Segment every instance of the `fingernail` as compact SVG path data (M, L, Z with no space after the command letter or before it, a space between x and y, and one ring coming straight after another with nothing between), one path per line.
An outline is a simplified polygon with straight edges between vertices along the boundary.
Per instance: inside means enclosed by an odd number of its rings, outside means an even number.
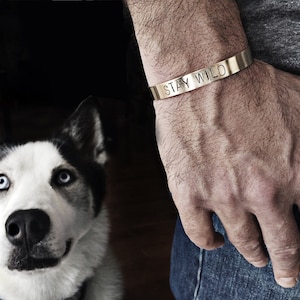
M298 278L294 278L290 277L292 278L278 278L277 280L278 284L285 288L291 288L295 286L298 280L296 279Z

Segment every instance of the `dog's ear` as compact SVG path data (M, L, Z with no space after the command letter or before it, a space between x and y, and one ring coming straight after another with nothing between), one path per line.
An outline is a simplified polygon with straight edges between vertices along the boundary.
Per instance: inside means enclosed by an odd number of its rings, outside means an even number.
M101 121L99 106L97 97L90 96L81 102L81 103L74 112L65 123L62 129L62 134L68 136L74 143L80 152L85 156L85 155L103 164L107 161L107 155L105 149L105 138L103 132L103 127Z

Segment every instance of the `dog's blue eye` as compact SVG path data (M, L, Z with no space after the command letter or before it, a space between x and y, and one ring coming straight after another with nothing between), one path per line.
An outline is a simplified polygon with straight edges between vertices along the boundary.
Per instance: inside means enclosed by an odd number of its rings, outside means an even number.
M7 176L5 175L0 175L0 190L8 190L10 186L10 182Z
M60 170L56 175L56 184L60 186L68 185L68 184L72 183L75 179L75 177L71 171L67 170Z

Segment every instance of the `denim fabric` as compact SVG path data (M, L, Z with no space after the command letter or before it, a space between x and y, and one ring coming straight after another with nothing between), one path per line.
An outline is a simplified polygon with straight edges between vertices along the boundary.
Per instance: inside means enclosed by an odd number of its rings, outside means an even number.
M214 218L215 229L225 235L225 246L216 250L208 251L200 249L193 244L185 234L180 221L178 219L175 230L171 260L171 264L170 283L173 294L177 300L300 300L300 284L299 281L295 288L289 289L285 289L276 284L273 275L271 263L267 266L263 268L255 268L242 257L228 240L221 224L217 217Z

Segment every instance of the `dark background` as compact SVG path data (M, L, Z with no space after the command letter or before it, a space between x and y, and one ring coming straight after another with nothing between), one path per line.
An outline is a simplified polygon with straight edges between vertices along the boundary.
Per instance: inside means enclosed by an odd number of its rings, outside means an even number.
M145 80L127 11L120 1L20 1L0 1L0 104L2 108L3 126L2 138L9 140L14 137L10 118L15 109L52 106L62 109L73 109L87 96L92 95L103 98L110 98L116 101L103 101L108 119L113 119L123 114L123 118L137 118L144 123L148 118L153 119L150 95L147 89ZM137 100L135 95L143 93L143 97Z
M67 2L16 1L11 2L0 2L0 30L1 44L0 69L2 80L6 80L6 86L9 90L10 96L22 104L43 103L66 105L80 101L89 93L97 95L123 98L125 89L126 48L130 34L124 27L123 8L120 2L83 2L79 1Z

